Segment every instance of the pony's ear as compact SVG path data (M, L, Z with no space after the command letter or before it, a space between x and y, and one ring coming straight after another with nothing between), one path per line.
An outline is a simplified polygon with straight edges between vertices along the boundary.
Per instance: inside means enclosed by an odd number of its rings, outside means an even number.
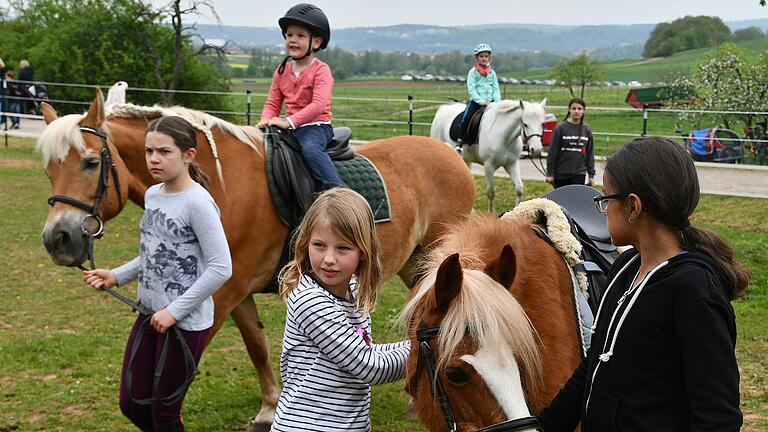
M542 101L541 103L542 107L546 107L547 100L546 96Z
M486 267L485 272L493 279L506 288L510 290L516 274L516 256L512 247L508 244L503 247L503 248L499 257L489 262Z
M41 102L41 108L44 120L46 125L59 118L56 112L52 106L45 102Z
M458 252L454 253L445 259L441 264L437 272L434 290L434 308L436 313L444 314L455 297L459 294L463 280L463 273Z
M520 101L519 99L519 103L520 109L524 109L524 106L522 98Z
M104 104L104 99L101 91L97 86L95 97L85 117L81 122L81 125L94 127L95 128L100 128L105 119Z

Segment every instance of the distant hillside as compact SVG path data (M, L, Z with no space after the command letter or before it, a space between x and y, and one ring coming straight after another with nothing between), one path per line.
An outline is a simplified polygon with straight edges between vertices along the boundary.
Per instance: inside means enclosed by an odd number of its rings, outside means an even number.
M585 50L595 57L605 60L640 58L644 44L655 24L577 26L573 25L502 24L448 27L427 25L404 24L384 27L358 27L333 30L331 45L350 51L375 50L385 52L441 53L454 51L469 52L479 41L490 43L498 52L535 51L546 51L567 56ZM197 28L205 39L227 39L241 46L283 46L278 28L201 25ZM755 26L768 32L768 18L725 23L733 30Z
M681 52L665 58L655 58L642 60L638 59L623 60L604 63L606 75L605 79L610 81L619 80L627 82L634 80L642 82L655 82L668 80L677 72L691 73L695 70L704 57L713 48L704 48ZM756 40L740 42L735 44L756 56L768 50L768 37ZM544 79L549 78L549 69L545 70L532 70L515 76L515 78Z

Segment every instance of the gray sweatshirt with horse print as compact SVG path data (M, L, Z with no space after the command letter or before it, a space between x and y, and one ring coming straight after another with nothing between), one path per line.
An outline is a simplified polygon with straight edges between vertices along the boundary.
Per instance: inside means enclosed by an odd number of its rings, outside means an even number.
M185 330L198 331L211 327L213 323L213 300L211 295L228 280L232 272L232 260L217 206L208 191L198 184L178 193L164 193L159 184L148 188L145 197L145 211L140 223L140 255L133 260L113 270L120 286L138 278L138 296L141 303L155 311L166 308L178 322L178 327Z

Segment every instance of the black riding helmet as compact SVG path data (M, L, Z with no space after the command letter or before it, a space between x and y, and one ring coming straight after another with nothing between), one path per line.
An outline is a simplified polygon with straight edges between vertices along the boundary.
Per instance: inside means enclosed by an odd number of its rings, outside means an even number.
M320 36L323 40L319 49L326 49L330 38L330 29L328 19L322 10L314 5L306 3L301 3L290 8L283 17L279 19L279 25L284 36L288 25L293 24L297 24L308 28L313 36Z

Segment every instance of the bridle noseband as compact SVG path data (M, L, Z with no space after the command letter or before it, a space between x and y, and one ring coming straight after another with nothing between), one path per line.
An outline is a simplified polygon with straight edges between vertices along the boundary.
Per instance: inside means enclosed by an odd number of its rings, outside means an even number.
M91 271L96 268L93 250L94 238L101 238L104 233L104 223L100 215L100 205L107 191L111 171L113 176L118 198L118 205L122 204L123 200L117 167L113 162L107 138L107 134L104 130L83 126L79 126L80 132L91 134L100 138L102 146L100 154L100 174L93 204L64 195L54 195L48 198L48 205L53 206L57 201L82 209L88 213L81 220L81 229L86 237L86 248ZM181 345L188 377L179 387L167 396L159 396L159 382L165 366L170 337L166 335L156 367L152 390L152 397L144 399L133 399L139 405L153 405L159 403L166 406L173 405L185 395L194 378L199 372L192 352L178 327L174 326L169 329ZM146 317L141 326L146 325L155 311L139 302L135 301L108 287L102 285L101 289ZM126 370L127 393L131 395L132 377L132 365L140 343L142 332L139 331L133 343L133 348L130 353ZM87 219L94 219L98 224L98 229L94 232L87 229L86 224ZM85 266L77 265L79 269L86 271Z
M413 394L417 392L418 382L423 363L427 365L431 393L432 397L436 398L450 432L460 432L461 430L454 416L450 406L450 402L438 374L434 352L430 345L430 340L438 336L441 326L426 326L422 319L416 331L416 337L419 344L419 356L417 364L416 379L413 390ZM479 432L514 432L532 428L539 428L539 422L535 415L521 418L505 421L476 430Z

